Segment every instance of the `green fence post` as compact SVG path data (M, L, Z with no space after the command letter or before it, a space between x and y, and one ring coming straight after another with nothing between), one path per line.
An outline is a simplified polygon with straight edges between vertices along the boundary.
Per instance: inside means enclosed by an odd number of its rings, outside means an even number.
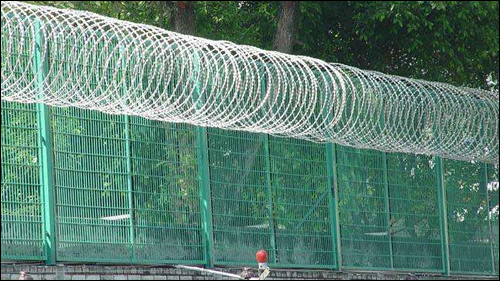
M494 274L495 270L495 256L493 239L493 229L491 221L491 214L490 216L491 208L491 202L488 187L489 178L488 175L488 164L484 163L483 165L484 177L484 184L483 188L485 189L486 195L487 212L488 220L488 228L489 234L488 234L490 245L491 258L492 266L492 271Z
M263 145L265 157L266 179L266 194L268 207L269 224L270 232L271 238L270 236L271 241L270 241L272 249L271 261L269 262L276 264L277 262L277 257L276 236L274 224L274 203L272 189L271 172L270 155L269 142L269 138L267 134L263 134Z
M340 225L338 202L338 184L337 175L338 171L337 168L336 145L331 143L327 143L326 146L327 170L328 183L329 201L329 213L331 221L332 244L334 248L335 252L334 256L335 262L335 269L341 270L342 264L341 240Z
M44 246L47 259L45 264L52 265L56 264L56 228L55 193L53 171L54 164L53 153L53 138L50 117L50 108L43 104L37 104L37 118L39 130L38 139L39 151L41 167L40 168L40 182L42 186L43 207L42 212L44 224ZM36 85L38 89L39 98L43 98L44 92L43 83L48 72L47 57L48 53L42 53L43 40L41 32L41 22L35 21L35 50L34 63L35 75L37 75Z
M131 134L130 115L124 115L125 131L125 137L126 143L125 147L126 153L126 160L127 182L128 201L129 207L129 232L131 247L131 260L135 262L136 261L135 240L135 223L134 200L134 191L132 169L132 157L131 138ZM126 64L123 46L120 46L121 60L121 65L123 72L120 74L123 76L122 79L126 76L125 67ZM127 95L127 86L124 81L122 88L123 97Z
M207 129L204 127L197 127L197 153L198 157L197 161L198 167L199 192L201 203L202 225L203 237L205 266L209 268L213 267L213 231L212 214L211 197L210 176L209 178L208 144Z
M450 276L450 263L449 244L448 223L446 201L446 193L444 173L444 165L442 157L435 156L436 166L437 184L439 205L441 236L442 253L443 267L443 272L446 276Z
M125 115L124 118L125 125L126 149L126 159L127 181L128 200L129 208L129 231L131 247L131 257L132 261L136 261L135 242L135 232L134 201L133 186L132 163L131 139L130 119L129 115Z
M199 193L201 208L204 253L203 254L206 268L212 268L214 264L213 249L213 220L212 216L211 191L210 181L209 162L208 136L206 127L199 126L196 128L197 150L197 162L199 186ZM197 53L193 51L193 61L195 68L195 74L189 78L193 81L195 87L193 99L198 102L197 108L200 109L203 98L202 93L200 93L200 86L195 75L199 70L199 57Z
M388 225L388 229L389 249L390 257L391 269L394 269L394 256L393 251L392 228L391 210L390 203L390 196L388 178L387 158L387 154L386 152L382 152L382 158L383 174L384 194L384 198L386 218Z

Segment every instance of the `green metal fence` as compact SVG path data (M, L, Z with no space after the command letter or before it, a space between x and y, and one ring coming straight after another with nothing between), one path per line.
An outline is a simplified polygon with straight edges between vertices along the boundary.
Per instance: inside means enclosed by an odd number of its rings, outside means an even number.
M45 260L47 255L44 246L44 230L42 187L40 181L40 167L38 135L37 106L33 105L16 104L1 101L1 255L2 259L22 259Z
M50 108L2 101L1 123L2 260L42 260L46 261L158 264L251 265L257 249L267 249L273 267L417 271L458 274L498 274L498 166L454 161L425 156L386 153L263 135L159 122L136 117L118 116L72 108Z

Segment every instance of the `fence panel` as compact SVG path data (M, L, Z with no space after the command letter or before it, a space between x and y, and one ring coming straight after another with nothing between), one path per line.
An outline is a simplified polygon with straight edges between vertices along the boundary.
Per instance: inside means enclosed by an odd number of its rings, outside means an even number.
M195 130L193 126L152 121L136 117L131 117L131 140L135 233L136 259L141 262L156 263L203 263L203 244L201 234L200 198L198 194L197 163Z
M498 276L499 270L499 166L487 165L487 178L488 176L487 186L490 198L490 206L489 215L491 219L491 225L493 249L494 263L494 271Z
M381 152L356 149L337 145L337 162L340 223L341 231L342 259L344 268L385 269L391 269L390 239L388 234L389 226L387 219L384 181L383 156Z
M479 274L493 273L488 214L487 192L484 174L484 165L475 163L462 162L450 160L446 160L444 165L445 167L445 181L448 217L450 252L450 268L452 273Z
M46 253L44 248L43 213L43 198L41 193L42 189L40 182L40 164L38 137L37 106L33 104L23 104L1 101L1 252L2 260L46 260Z
M57 257L59 261L145 263L181 263L204 264L197 154L196 129L190 125L171 124L134 117L115 116L72 108L51 108L51 117L54 136L54 173L57 196ZM208 138L215 265L241 265L254 264L254 254L259 249L266 249L271 255L272 267L332 268L335 264L335 247L331 223L325 146L304 141L209 128ZM430 157L388 153L386 161L383 153L336 146L337 173L343 266L347 269L402 270L434 272L443 271L442 262L435 164ZM46 256L43 240L43 200L41 195L37 113L37 105L26 105L2 101L1 153L2 173L2 260L45 260ZM498 166L446 160L444 166L450 245L451 270L456 274L498 274Z
M57 211L58 249L57 255L60 261L130 262L133 258L130 231L130 212L128 184L125 126L124 117L108 115L103 113L72 108L52 108L54 140L56 201Z
M325 145L313 143L301 140L269 137L269 151L271 167L271 180L274 198L273 199L278 266L297 267L317 267L332 268L335 264L334 238L331 229L331 225L328 184Z
M268 251L271 260L275 260L274 251L272 245L272 220L270 216L268 199L265 160L266 154L263 147L263 135L240 132L234 132L217 129L208 129L209 160L210 166L210 182L212 190L212 210L214 235L214 263L219 264L255 264L255 254L260 248Z
M436 166L432 157L395 153L387 155L388 169L388 180L390 193L391 213L391 226L394 260L394 267L399 270L438 271L443 271L439 215L439 210L437 189Z

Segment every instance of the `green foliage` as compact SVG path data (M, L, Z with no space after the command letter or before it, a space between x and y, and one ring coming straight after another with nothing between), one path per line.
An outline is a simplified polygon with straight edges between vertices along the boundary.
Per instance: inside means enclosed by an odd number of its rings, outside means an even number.
M371 69L393 74L476 87L492 87L486 82L490 75L493 81L498 81L499 57L499 7L497 1L487 2L467 1L461 2L429 1L356 1L350 2L338 1L332 2L309 3L303 8L312 11L303 15L299 38L303 44L300 53L307 54L330 61L335 61L367 69Z
M302 1L301 6L301 13L299 33L295 49L297 54L307 55L332 62L338 62L366 69L376 70L392 74L483 88L498 87L499 63L499 5L497 1ZM273 1L199 1L195 4L196 22L196 35L212 39L225 40L270 49L277 18L278 3ZM169 18L175 6L175 1L35 1L35 3L63 8L86 10L112 17L169 28Z

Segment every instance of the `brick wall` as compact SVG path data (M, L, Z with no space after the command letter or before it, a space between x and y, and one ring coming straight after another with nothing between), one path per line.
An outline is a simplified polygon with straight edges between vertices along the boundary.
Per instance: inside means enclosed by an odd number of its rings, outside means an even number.
M168 267L132 266L65 265L50 266L22 264L1 264L1 280L18 280L20 271L27 271L36 280L232 280L218 276L210 275L206 273ZM367 272L343 272L312 270L282 270L273 270L268 280L404 280L408 274ZM424 280L428 280L432 279L437 280L472 280L471 276L465 277L455 276L451 278L445 278L435 275L419 275L420 279ZM218 270L237 274L242 270L237 268L218 269ZM474 279L481 280L486 279L478 276ZM490 280L498 280L498 278L489 277Z

